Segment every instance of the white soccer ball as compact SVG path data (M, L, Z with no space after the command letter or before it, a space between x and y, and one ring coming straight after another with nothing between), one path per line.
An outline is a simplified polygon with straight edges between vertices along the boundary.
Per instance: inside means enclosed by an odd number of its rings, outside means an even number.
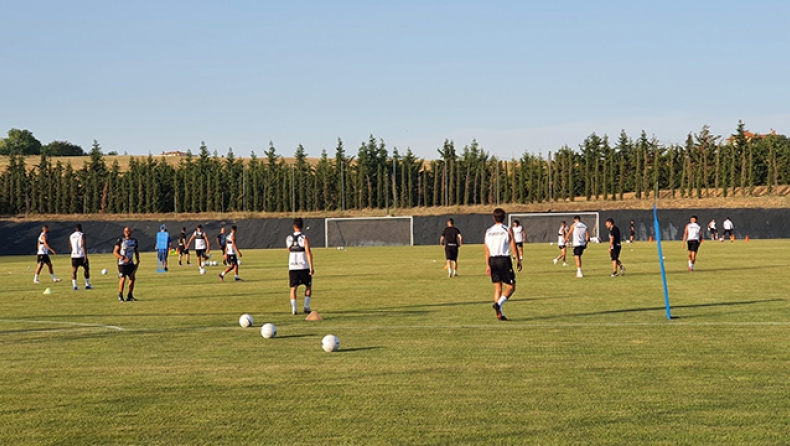
M272 338L276 336L277 334L277 330L275 326L271 323L265 323L261 328L261 335L265 338Z
M108 270L105 268L106 269L102 269L101 272L102 275L106 275L108 274Z
M322 340L322 347L325 352L336 352L339 348L340 342L338 338L334 335L329 334L325 336Z
M242 262L239 258L239 260L237 260L237 264L240 265L242 264Z
M206 270L205 269L201 267L199 271L200 273L200 274L204 275L206 274Z
M550 242L550 246L553 246L555 244L552 242Z
M252 316L248 314L244 314L239 318L239 322L240 326L245 328L253 326L254 322L254 320Z

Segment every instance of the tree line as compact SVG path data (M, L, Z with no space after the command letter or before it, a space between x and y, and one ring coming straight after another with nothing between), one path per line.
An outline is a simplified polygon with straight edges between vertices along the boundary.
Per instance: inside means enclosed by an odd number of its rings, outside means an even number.
M639 199L648 199L668 190L672 197L700 198L717 196L752 195L756 186L765 186L769 194L777 186L790 184L790 140L784 135L751 135L740 121L735 133L726 139L712 134L706 125L697 133L690 133L684 144L663 144L643 131L635 140L622 131L614 143L606 135L590 134L576 150L566 146L547 156L525 153L519 159L502 160L483 149L475 140L458 150L453 141L445 140L435 160L417 158L409 148L403 154L396 149L389 151L384 141L371 136L359 146L354 156L346 153L343 141L339 139L332 157L324 149L317 160L309 160L305 148L299 145L290 161L278 153L272 142L260 159L253 152L247 160L239 159L230 148L222 158L202 143L196 155L189 152L175 167L162 158L130 156L128 168L121 171L117 159L108 166L100 145L95 141L83 166L74 166L41 151L38 165L28 166L22 154L10 153L8 166L0 176L0 211L3 215L29 213L157 213L338 211L371 208L381 209L484 204L587 200L621 200L631 192Z

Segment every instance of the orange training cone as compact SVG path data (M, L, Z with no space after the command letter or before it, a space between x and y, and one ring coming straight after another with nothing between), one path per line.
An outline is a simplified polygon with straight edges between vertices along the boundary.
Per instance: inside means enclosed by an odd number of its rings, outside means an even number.
M750 239L748 235L746 235L744 240L746 241L744 242L749 242Z
M307 316L305 320L308 321L321 321L322 319L318 312L314 311L310 311L312 312Z
M653 241L653 237L651 236L649 236L649 242L652 242Z

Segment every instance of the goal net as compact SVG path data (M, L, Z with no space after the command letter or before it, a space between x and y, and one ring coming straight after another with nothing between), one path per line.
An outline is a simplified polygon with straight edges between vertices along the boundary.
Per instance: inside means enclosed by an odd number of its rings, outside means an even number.
M599 212L578 212L576 213L519 213L509 214L508 221L512 227L513 220L518 219L524 229L525 242L532 243L557 242L558 230L562 221L565 221L568 227L572 224L574 216L580 216L582 222L587 224L591 239L599 237Z
M359 218L325 218L325 233L326 247L365 246L413 246L413 219L410 215L403 217L381 217Z

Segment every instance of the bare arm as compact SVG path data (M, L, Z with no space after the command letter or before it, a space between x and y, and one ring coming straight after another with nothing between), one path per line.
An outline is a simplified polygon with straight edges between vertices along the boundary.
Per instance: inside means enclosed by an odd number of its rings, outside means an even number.
M54 255L57 254L53 248L48 244L48 236L45 234L43 237L43 244L48 250L50 252Z
M485 261L486 269L486 273L489 277L491 274L491 270L489 262L490 256L490 252L488 247L487 244L484 244Z
M568 243L570 235L572 234L575 228L575 223L568 228L564 236L564 240L566 244Z
M462 244L462 235L459 233L457 237L458 242L458 246L459 248Z
M139 265L140 261L139 251L138 250L137 246L135 246L134 251L134 252L136 263L134 264Z
M306 254L307 259L310 270L310 275L314 275L313 258L309 241L307 237L304 237L305 248Z
M518 271L522 271L522 262L520 257L518 254L517 247L514 238L512 227L507 230L509 231L510 239L510 244L511 252L513 252L516 257L517 261L517 267Z
M81 239L82 251L85 255L85 257L84 257L86 260L86 262L88 257L87 250L86 237L84 233L83 234Z
M683 236L682 241L682 246L684 246L688 236L688 225L686 225Z
M233 249L234 247L234 252L236 252L238 257L241 258L242 256L242 254L240 250L238 249L236 241L236 237L234 236L232 241Z
M115 245L114 249L113 254L117 259L121 260L125 260L125 258L121 255L120 254L120 245Z
M444 245L444 241L445 239L443 234L440 238L440 245Z

